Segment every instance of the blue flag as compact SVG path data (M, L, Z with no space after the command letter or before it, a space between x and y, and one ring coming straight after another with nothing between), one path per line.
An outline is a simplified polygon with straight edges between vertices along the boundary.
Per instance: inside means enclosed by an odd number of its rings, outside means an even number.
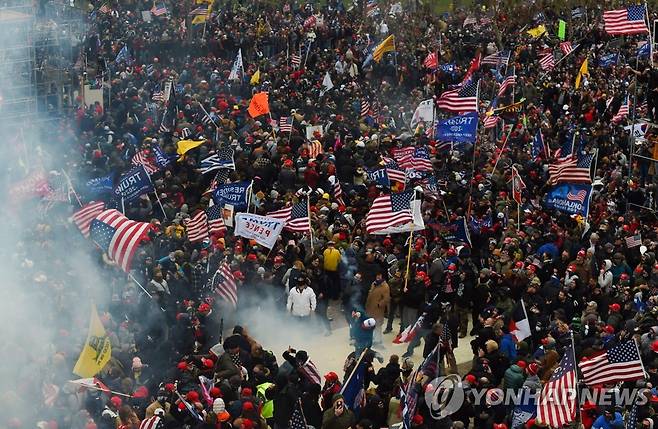
M618 59L618 54L612 53L600 57L599 62L599 66L604 67L608 67L617 63Z
M446 64L440 64L437 69L445 73L454 74L456 71L456 64L454 63L450 63Z
M650 46L649 42L648 42L643 45L637 49L637 57L640 58L648 58L650 55Z
M411 423L418 407L418 399L420 395L420 391L416 386L416 381L419 375L426 376L431 380L439 375L438 360L439 362L439 346L437 345L433 350L423 361L413 373L406 385L403 399L401 397L403 428L408 429L412 427Z
M519 429L524 428L527 421L536 415L537 404L536 403L536 395L532 395L530 391L525 389L520 392L519 406L518 404L514 409L512 415L511 429Z
M344 397L345 405L351 410L357 414L360 409L365 405L366 398L365 389L365 379L367 368L367 363L360 359L357 366L341 389L341 393Z
M118 64L122 62L124 62L129 65L132 64L132 57L128 49L127 45L124 45L122 49L119 52L115 60L115 63Z
M162 169L167 167L171 162L173 160L177 158L177 155L173 155L173 156L165 154L161 147L156 143L152 148L153 153L155 157L155 161L158 167Z
M136 166L124 174L114 188L113 193L117 200L124 199L125 202L129 202L134 200L143 194L155 191L149 176L141 164Z
M110 174L92 179L86 182L86 186L89 192L94 195L99 195L111 192L113 188L114 173L110 173Z
M469 231L468 231L466 219L463 217L454 221L443 224L430 224L430 226L437 230L442 237L447 241L460 242L471 245L471 241Z
M234 183L219 185L215 190L212 197L215 204L222 206L229 204L233 205L235 209L247 208L247 203L248 191L251 185L251 181L243 181Z
M533 140L532 151L532 156L533 160L539 159L540 155L546 154L545 146L543 136L541 130L538 130Z
M589 209L590 198L592 187L590 184L572 184L566 183L553 187L547 194L545 200L545 204L547 208L552 208L570 214L579 214L583 216L587 216Z
M435 134L435 139L441 141L464 142L475 142L476 138L476 131L478 120L478 112L471 112L466 114L457 116L444 120L438 121Z
M386 168L382 168L374 170L369 170L367 173L369 180L378 184L385 187L390 187L390 180L386 170Z

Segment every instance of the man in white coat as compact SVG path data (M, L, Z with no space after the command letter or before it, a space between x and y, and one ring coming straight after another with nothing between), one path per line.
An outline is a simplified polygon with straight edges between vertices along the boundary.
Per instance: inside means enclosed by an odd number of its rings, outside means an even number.
M287 311L293 316L301 320L309 317L316 310L316 296L314 292L307 284L308 279L305 281L299 281L296 287L290 290L287 302Z

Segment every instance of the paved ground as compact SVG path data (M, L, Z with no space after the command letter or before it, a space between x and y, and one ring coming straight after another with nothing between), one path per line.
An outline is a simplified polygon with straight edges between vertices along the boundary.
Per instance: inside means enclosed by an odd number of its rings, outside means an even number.
M293 324L275 324L278 326L263 326L253 327L252 331L257 340L263 344L265 348L273 350L277 354L277 359L281 361L280 354L289 344L294 348L306 350L322 374L333 371L342 376L342 369L345 357L354 349L349 345L348 327L344 317L337 307L330 305L329 314L333 318L332 325L332 332L330 336L324 336L321 328L310 323L305 326ZM470 367L471 360L473 356L470 346L471 336L459 340L459 346L455 351L455 355L459 368L460 374L464 374ZM407 344L393 344L395 333L399 325L397 320L394 324L394 332L384 335L383 348L376 349L384 356L385 364L392 353L401 356L406 350ZM412 359L417 365L422 359L423 343L416 348ZM259 332L267 334L260 337ZM377 361L376 369L380 368Z

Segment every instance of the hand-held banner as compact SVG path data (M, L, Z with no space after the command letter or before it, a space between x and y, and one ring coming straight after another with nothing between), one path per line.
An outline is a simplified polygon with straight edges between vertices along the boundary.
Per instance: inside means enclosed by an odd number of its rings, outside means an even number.
M238 213L235 217L235 235L255 240L259 244L271 249L274 245L283 228L285 223L283 220L247 213Z

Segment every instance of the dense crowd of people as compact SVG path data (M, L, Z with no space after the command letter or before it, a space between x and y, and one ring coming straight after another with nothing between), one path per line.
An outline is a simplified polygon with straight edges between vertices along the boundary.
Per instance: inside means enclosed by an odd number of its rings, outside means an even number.
M658 421L658 322L655 197L656 191L655 139L650 126L658 111L658 74L650 58L636 54L646 34L616 38L606 34L600 9L562 10L550 1L504 7L482 5L439 15L419 2L322 2L134 1L97 2L90 14L77 72L105 94L103 104L77 100L75 115L48 132L49 169L67 172L75 191L72 204L48 203L43 217L25 230L7 258L21 273L16 279L30 296L52 304L36 322L53 335L36 353L24 350L31 371L20 371L20 385L1 394L9 404L0 415L0 427L79 428L274 428L371 429L401 424L415 428L474 428L549 427L536 416L514 421L514 407L490 400L496 388L539 391L551 378L572 346L578 362L635 338L646 373L644 379L617 384L616 388L647 387L650 401L632 411L632 404L579 404L575 424L588 428L653 427ZM118 206L131 220L151 223L147 239L135 254L129 278L107 254L81 235L69 218L82 205L112 197L86 185L90 180L113 174L115 182L132 167L137 153L153 161L156 147L173 160L150 175L155 191ZM190 242L186 225L195 214L208 208L221 176L221 183L251 182L250 212L263 215L306 200L312 232L284 231L271 250L234 234L231 226L200 242ZM495 127L479 126L477 144L447 146L435 140L431 124L409 125L417 105L459 85L467 72L480 82L478 104L482 121L502 79L512 67L517 74L513 89L496 98L499 107L523 100L523 109L503 117ZM411 233L368 235L364 220L376 196L401 190L405 183L384 186L367 173L389 164L395 149L427 146L433 170L427 183L407 177L406 189L417 189L425 228ZM574 138L578 152L598 151L592 170L592 195L587 216L566 214L545 206L550 166L565 141ZM251 325L259 311L289 329L308 330L354 346L343 367L321 375L313 361L316 354L302 343L285 350L269 350ZM91 382L74 384L71 371L84 342L88 313L69 310L72 302L86 303L92 296L112 346L111 360ZM435 376L461 373L466 399L456 412L436 418L424 395ZM363 361L367 369L358 406L346 402L340 390ZM215 292L216 271L226 265L238 288L235 308ZM234 151L234 168L203 175L201 161L227 147ZM509 330L521 301L532 333L520 342ZM256 92L268 92L270 113L255 118L246 111ZM385 356L384 333L408 337L403 355ZM473 64L473 58L510 50L509 64ZM513 165L525 183L520 202L514 201L510 183ZM396 46L376 62L369 55L391 34ZM445 227L462 219L470 231L468 240L450 235ZM563 19L574 51L562 52L556 30ZM539 130L551 155L535 157L532 146ZM550 49L558 55L554 70L545 70L538 59ZM454 351L469 340L473 359L458 363ZM650 128L642 138L633 137L627 126L641 120ZM204 141L174 161L181 140ZM585 58L590 68L577 89L573 83ZM412 390L420 396L407 421L404 416ZM2 378L15 379L15 364L0 370ZM349 338L340 338L331 328L349 325ZM612 120L626 102L631 108L625 119ZM281 132L281 117L292 119L292 131ZM438 66L428 68L426 58L435 52ZM482 402L475 401L474 390L488 392ZM423 360L438 353L438 368ZM542 25L548 30L534 35L525 31ZM437 120L454 114L436 109ZM66 249L87 254L81 261ZM328 73L334 88L322 85Z

